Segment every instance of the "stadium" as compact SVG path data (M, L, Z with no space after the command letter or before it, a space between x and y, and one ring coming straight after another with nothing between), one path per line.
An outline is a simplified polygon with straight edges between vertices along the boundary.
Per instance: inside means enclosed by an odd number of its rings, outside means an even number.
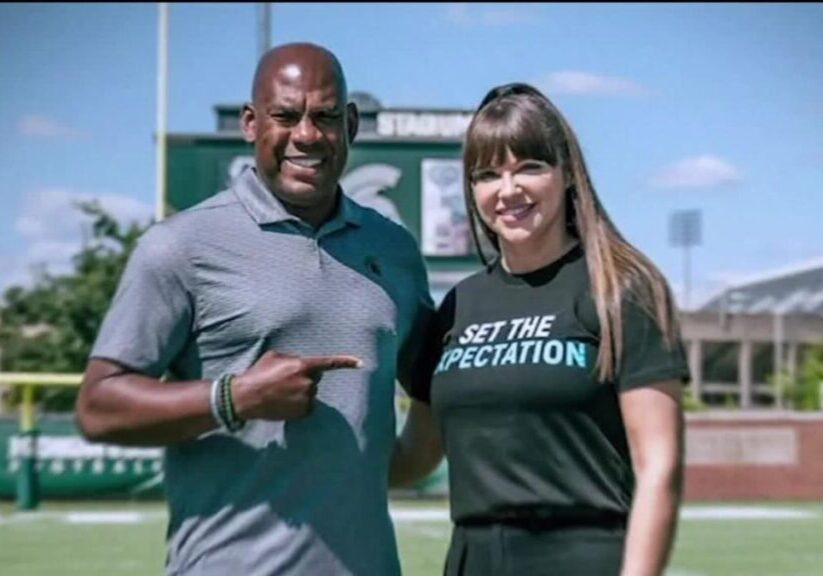
M791 398L771 375L785 372L785 385L795 382L805 360L823 340L823 265L805 266L763 275L725 290L696 310L680 312L692 377L689 390L692 407L688 414L686 504L672 574L757 574L765 551L776 547L782 552L814 543L819 532L819 504L823 488L823 466L817 455L823 442L823 420L819 412L822 381L814 411L790 411ZM70 416L40 415L23 401L19 423L11 416L0 421L0 495L6 500L0 524L6 549L28 550L1 561L2 566L25 565L28 555L37 556L38 541L13 528L25 525L38 538L55 539L69 556L77 538L105 539L118 543L123 560L117 574L144 574L147 566L160 567L163 522L161 450L92 445L80 438ZM460 147L470 110L383 108L374 96L362 92L351 95L363 111L362 127L342 184L349 195L407 227L419 239L429 268L432 294L439 301L450 287L479 266L472 251L462 194ZM252 159L251 150L239 134L237 105L216 105L216 132L201 134L169 134L164 214L181 210L203 199L202 191L222 189ZM392 512L397 526L405 572L417 575L437 573L449 541L447 462L414 489L396 492ZM523 350L528 340L512 351L488 345L459 348L440 364L457 367L527 355L535 361L576 363L585 351L563 350L558 342ZM79 379L3 374L3 383L32 392L35 384L76 385ZM62 570L58 553L34 571L22 568L13 574L51 574ZM402 426L408 401L398 385L396 401L398 431ZM795 559L779 559L770 574L782 574L780 561L796 567ZM734 568L724 568L722 557L740 557ZM32 521L20 510L44 508ZM101 565L89 550L83 564ZM678 566L703 567L705 572L678 571ZM90 568L82 574L111 573ZM770 532L777 521L780 534Z
M4 94L7 190L2 199L23 201L25 187L44 181L127 191L129 186L157 192L148 208L158 220L190 207L229 186L254 159L254 148L241 135L239 94L254 58L269 47L272 31L280 40L303 37L338 48L351 74L349 98L359 105L360 124L341 183L346 195L408 229L424 255L432 297L439 304L453 285L479 269L463 197L461 147L473 109L414 104L467 103L505 75L534 83L568 109L582 135L593 133L591 163L614 180L621 201L640 217L630 229L646 246L663 209L686 201L724 213L710 247L745 264L743 244L751 236L778 262L819 253L816 236L805 247L792 225L818 229L817 220L795 218L809 198L819 205L820 94L814 92L820 58L821 7L687 7L628 5L379 4L373 5L271 3L173 6L175 54L169 61L169 5L9 5L0 15L5 57L0 68L12 81ZM667 576L811 576L823 573L820 540L823 505L823 259L809 260L728 283L698 306L689 306L689 249L694 245L697 210L686 210L672 222L670 243L686 248L685 303L679 315L691 379L685 389L685 471L683 499ZM163 574L169 525L162 449L87 442L79 433L73 409L88 337L107 304L103 299L141 229L116 220L98 204L81 208L92 221L74 258L76 277L42 276L34 288L11 286L0 309L0 576ZM591 349L553 336L553 316L532 316L472 325L435 369L441 373L520 363L574 371L589 365ZM404 575L441 575L452 535L447 460L425 479L406 489L390 491L390 510ZM74 221L35 196L33 209L5 227L25 236ZM396 432L403 430L411 401L398 384L394 396ZM170 69L177 124L209 129L166 130ZM156 169L154 186L142 181L153 155ZM258 33L246 22L256 9ZM157 94L150 91L156 56ZM72 179L71 166L90 173ZM116 186L101 176L116 170ZM21 115L16 132L9 122L18 111ZM384 107L383 99L412 105ZM142 149L126 144L136 134Z

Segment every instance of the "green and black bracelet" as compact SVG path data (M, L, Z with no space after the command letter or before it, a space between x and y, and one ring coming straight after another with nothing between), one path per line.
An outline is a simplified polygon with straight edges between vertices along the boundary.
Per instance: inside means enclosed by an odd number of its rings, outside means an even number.
M231 387L235 375L230 373L224 373L213 383L212 396L211 394L212 411L221 426L230 432L235 432L243 428L246 422L237 415L233 402Z
M227 423L229 424L227 427L229 431L234 432L242 429L245 423L237 414L233 403L233 399L231 387L235 377L234 374L226 374L221 377L221 391L224 398L224 404Z

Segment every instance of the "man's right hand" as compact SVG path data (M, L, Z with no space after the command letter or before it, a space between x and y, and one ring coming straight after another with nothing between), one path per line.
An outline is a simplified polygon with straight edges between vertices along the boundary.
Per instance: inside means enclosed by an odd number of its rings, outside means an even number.
M317 385L326 371L350 368L360 368L363 362L355 356L328 356L300 357L269 350L262 355L249 370L240 375L236 376L232 384L232 397L237 414L242 419L286 420L304 417L311 412L317 389Z

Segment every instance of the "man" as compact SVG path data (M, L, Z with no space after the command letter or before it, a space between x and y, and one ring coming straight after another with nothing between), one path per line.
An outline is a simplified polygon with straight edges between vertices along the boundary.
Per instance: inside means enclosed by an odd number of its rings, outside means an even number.
M432 307L424 265L414 239L405 230L345 197L338 185L358 123L357 107L347 101L346 83L338 59L323 47L301 43L272 48L258 63L250 101L241 111L245 139L255 144L256 169L247 169L227 190L152 227L138 242L91 354L77 404L78 423L85 436L94 441L166 446L165 478L170 517L166 571L169 575L399 575L395 538L387 507L387 484L395 430L393 403L395 378L411 391L411 373ZM393 477L412 477L400 470Z

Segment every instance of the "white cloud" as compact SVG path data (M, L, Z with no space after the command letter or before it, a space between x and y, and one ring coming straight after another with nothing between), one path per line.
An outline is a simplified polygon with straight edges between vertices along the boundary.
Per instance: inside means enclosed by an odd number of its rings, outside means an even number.
M79 241L75 240L39 240L29 246L26 253L30 261L36 264L45 264L50 266L67 264L73 255L77 253L81 245Z
M27 197L22 210L15 223L15 228L21 236L29 240L53 239L79 236L81 230L88 222L88 218L74 205L79 202L96 200L119 221L124 222L135 221L144 222L151 218L153 210L150 205L130 197L114 194L96 194L77 192L61 188L45 188L37 191Z
M709 188L739 182L742 178L740 170L729 162L719 157L711 155L701 155L701 156L686 158L662 169L653 177L651 183L654 188Z
M536 82L549 97L559 94L590 95L618 95L641 96L650 94L650 90L631 80L615 76L600 75L589 72L576 70L567 70L550 73L545 79Z
M26 114L18 121L18 130L21 135L28 137L52 138L59 139L59 138L72 139L81 138L87 136L84 132L76 129L47 116L36 114Z
M15 227L17 231L21 236L30 238L44 235L46 231L43 220L27 215L22 215L16 220Z
M31 270L46 268L49 272L57 274L69 271L71 257L79 251L84 238L90 235L90 219L75 206L76 202L95 200L120 222L125 224L136 221L144 225L152 218L153 206L133 198L115 194L94 194L74 191L62 188L46 188L28 195L15 222L15 228L22 241L22 248L12 257L5 258L4 272L0 280L0 291L12 284L27 284L32 278Z
M468 3L451 3L444 8L447 21L460 25L497 26L506 26L531 22L537 17L537 13L532 9L521 7L488 7L472 5Z

